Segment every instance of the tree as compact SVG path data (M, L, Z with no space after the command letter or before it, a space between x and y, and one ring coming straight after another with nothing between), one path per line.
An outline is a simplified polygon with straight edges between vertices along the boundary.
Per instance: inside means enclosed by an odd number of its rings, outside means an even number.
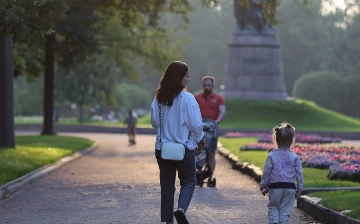
M79 115L78 117L81 124L83 121L83 106L85 105L106 104L112 106L116 106L117 104L115 100L116 96L116 68L113 64L107 63L104 57L98 56L92 58L89 63L77 66L75 69L69 71L64 69L59 69L56 82L57 84L56 91L58 99L62 99L62 101L69 101L77 104Z
M290 1L286 1L280 5L278 15L279 24L276 27L283 55L284 73L284 79L286 88L289 95L291 95L294 83L301 75L315 71L320 71L326 68L329 63L328 59L325 55L329 55L330 44L332 40L330 35L332 27L329 25L330 21L327 21L320 13L321 5L321 1L315 1L310 4L308 9L306 12L299 10L299 7L295 5Z
M142 108L148 108L151 103L153 99L153 94L151 94L148 90L141 88L136 85L127 83L122 83L117 86L117 102L119 103L119 107L123 109L127 109L125 111L129 109Z
M43 32L51 30L56 20L62 17L64 6L63 1L59 0L48 1L22 0L1 0L0 3L0 147L15 147L14 134L13 101L13 77L14 73L13 64L13 34L22 35L29 34L31 29L34 28Z
M45 56L45 66L44 89L44 121L42 134L54 134L53 127L54 94L54 77L55 55L55 50L57 50L60 60L58 60L59 65L67 69L69 69L80 63L86 63L89 59L92 53L97 50L97 43L95 23L100 19L96 14L97 5L95 0L88 0L85 5L83 1L67 1L69 10L67 10L64 19L57 22L55 28L57 35L53 33L46 35ZM60 38L59 44L55 44Z
M70 10L67 13L63 24L58 24L57 31L65 31L65 33L71 35L65 35L65 40L74 40L65 45L69 47L65 55L59 63L69 69L69 68L77 63L85 63L87 54L97 50L98 37L95 35L97 30L96 22L101 17L102 24L107 22L108 18L118 13L120 16L119 24L125 29L136 35L142 34L153 28L158 31L163 31L158 22L161 13L169 12L182 15L185 21L188 10L192 9L190 3L186 0L168 0L136 1L124 0L120 1L112 0L107 1L97 0L87 0L85 6L83 1L68 1ZM45 57L48 59L45 66L44 109L44 124L42 134L53 134L53 103L54 105L53 92L54 62L53 58L54 52L52 47L55 41L55 36L47 36L46 52L49 56ZM217 0L201 0L205 6L217 2ZM81 27L75 22L81 20ZM79 36L87 38L80 39ZM67 49L66 47L60 49Z
M334 59L330 65L330 68L335 71L342 76L350 76L359 75L360 66L357 61L360 54L360 37L359 39L360 31L360 24L359 26L360 18L359 14L352 15L350 19L344 12L340 13L342 19L337 21L338 26L343 30L342 35L332 44ZM360 8L360 0L357 7Z
M84 105L92 106L96 104L100 104L112 107L116 107L116 94L112 90L116 88L118 81L128 79L137 82L140 78L139 69L141 65L146 65L148 69L163 69L168 62L177 58L180 54L178 44L170 40L172 33L171 31L165 32L154 29L150 29L134 33L123 27L119 23L121 16L117 10L105 20L103 20L95 25L97 27L96 34L98 37L98 48L93 50L94 53L88 52L86 59L82 61L73 62L73 60L67 60L70 62L63 65L63 59L59 60L59 64L61 68L56 76L56 97L62 102L67 100L78 104L78 108L82 109ZM69 48L69 50L65 50L62 58L77 57L71 54L67 57L66 52L78 50L74 45L79 43L74 40L72 44L62 41L58 43L59 47L59 51ZM103 91L100 97L96 97L96 92ZM79 121L82 122L82 113L79 113ZM66 36L57 38L60 39L69 38L67 33ZM108 69L101 68L107 65ZM85 39L77 37L78 40ZM66 23L66 19L61 23ZM71 30L69 26L65 28ZM81 41L82 44L87 41ZM82 34L88 31L85 30ZM109 90L108 92L103 90Z
M13 78L12 44L13 35L2 35L0 38L0 59L3 63L0 64L0 84L1 82L0 91L0 147L15 147L14 136L14 131L13 108Z
M14 87L14 114L17 115L32 116L36 115L38 116L42 113L43 101L43 83L41 78L37 78L28 83L25 76L21 76L16 79Z

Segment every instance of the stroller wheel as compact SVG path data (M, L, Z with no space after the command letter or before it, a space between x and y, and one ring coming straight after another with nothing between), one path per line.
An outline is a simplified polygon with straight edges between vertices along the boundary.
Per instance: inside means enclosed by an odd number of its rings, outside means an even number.
M201 179L199 181L199 186L202 187L203 187L204 181L205 180Z
M213 187L216 187L216 178L213 178L212 183L213 183Z
M209 179L208 178L207 186L210 187L216 187L216 178L211 179L213 180Z

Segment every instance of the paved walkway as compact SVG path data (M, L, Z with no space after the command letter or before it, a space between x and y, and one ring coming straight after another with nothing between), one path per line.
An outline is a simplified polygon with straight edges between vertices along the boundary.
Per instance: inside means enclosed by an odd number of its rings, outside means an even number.
M66 135L85 137L95 140L99 145L98 149L66 165L31 184L26 186L8 198L0 201L0 223L18 224L64 223L133 223L145 224L160 223L160 189L158 177L159 173L154 154L154 135L137 135L137 146L127 146L127 136L123 134L85 134L77 133L72 134L66 133ZM259 191L259 185L250 177L232 169L230 163L219 155L217 155L217 167L215 173L217 184L217 188L196 188L193 199L187 213L190 223L235 224L233 223L256 224L267 224L267 197L262 196ZM298 209L294 208L289 224L304 224L315 223L313 219ZM177 198L179 186L177 180Z

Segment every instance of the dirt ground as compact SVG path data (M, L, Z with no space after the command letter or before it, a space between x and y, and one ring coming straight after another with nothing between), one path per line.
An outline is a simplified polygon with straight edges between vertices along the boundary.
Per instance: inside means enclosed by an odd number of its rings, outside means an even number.
M7 223L11 224L72 223L133 223L145 224L160 223L160 199L159 172L154 154L154 145L155 135L137 135L137 145L129 146L127 136L123 134L111 134L67 133L63 135L84 137L95 140L99 146L95 151L65 165L53 172L31 184L26 186L8 198L0 201L0 224ZM197 187L187 213L189 223L202 223L231 224L235 223L254 224L268 223L267 216L267 198L262 195L259 190L259 184L248 176L232 169L229 162L217 154L217 166L215 172L217 183L217 188ZM311 217L294 207L289 224L303 224L316 223ZM177 198L179 191L179 181L177 181L177 190L175 197Z

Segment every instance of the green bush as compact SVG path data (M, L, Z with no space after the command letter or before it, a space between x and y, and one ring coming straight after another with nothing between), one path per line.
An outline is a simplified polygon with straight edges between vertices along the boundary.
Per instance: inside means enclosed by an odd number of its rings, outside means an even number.
M357 76L350 76L345 78L344 80L344 84L346 92L346 98L342 101L343 105L344 113L348 115L353 117L360 118L360 103L359 105L360 99L359 89L360 83L360 77L359 75Z
M344 82L342 78L332 73L328 72L315 72L313 73L309 73L302 76L295 82L293 90L293 95L294 97L308 100L313 101L320 106L339 112L344 113L343 104L344 100L347 94Z
M118 85L117 90L117 95L116 97L120 107L129 109L138 108L149 108L153 99L153 95L149 93L149 91L138 86L134 84L124 83L122 83Z

